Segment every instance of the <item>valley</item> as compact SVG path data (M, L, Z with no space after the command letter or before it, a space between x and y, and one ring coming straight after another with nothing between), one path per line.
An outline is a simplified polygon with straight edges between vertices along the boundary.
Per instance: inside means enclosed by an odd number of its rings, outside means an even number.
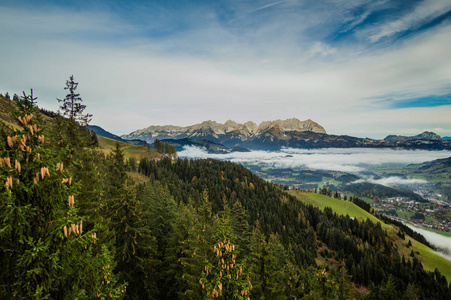
M451 217L449 210L451 203L448 187L450 183L449 176L451 172L449 163L451 152L445 151L362 149L326 149L318 150L284 149L280 151L252 151L248 153L239 153L217 154L208 153L198 148L187 147L178 154L182 157L199 158L212 158L224 160L230 160L241 164L259 176L270 182L282 185L289 189L309 190L319 192L326 189L331 196L338 191L342 197L357 196L369 202L377 213L400 218L426 228L447 232L451 232ZM431 161L427 161L434 157L438 159Z

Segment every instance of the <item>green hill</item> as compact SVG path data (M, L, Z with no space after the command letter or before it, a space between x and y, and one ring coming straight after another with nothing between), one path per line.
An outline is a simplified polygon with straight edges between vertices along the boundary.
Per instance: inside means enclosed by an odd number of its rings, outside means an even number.
M370 219L371 221L381 223L383 229L387 230L394 243L396 244L400 254L408 257L413 249L418 253L423 263L426 270L433 271L438 268L442 274L446 276L447 280L451 282L451 262L430 248L408 236L403 240L396 235L398 228L384 223L372 215L351 202L329 197L324 195L313 193L308 193L300 191L290 191L291 194L304 203L320 208L322 211L326 207L330 207L334 212L340 215L347 215L359 219ZM408 248L407 245L409 238L412 242L412 248Z
M144 146L135 145L124 142L118 141L108 138L100 136L97 136L99 143L99 148L103 153L107 154L111 153L115 146L117 141L120 144L126 158L135 157L138 161L144 158L149 159L163 158L164 156L156 151L155 150L151 150Z
M315 193L307 193L299 191L290 191L290 194L294 196L306 204L310 204L321 209L322 211L326 207L331 207L334 212L341 215L348 215L355 218L360 219L360 218L369 219L374 222L381 222L377 218L351 202L338 199Z

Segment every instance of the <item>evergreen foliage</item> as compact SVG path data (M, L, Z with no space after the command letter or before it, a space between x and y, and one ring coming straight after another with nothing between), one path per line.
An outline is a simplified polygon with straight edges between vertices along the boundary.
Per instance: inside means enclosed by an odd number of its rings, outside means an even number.
M11 299L35 298L40 299L52 298L91 299L99 297L121 298L123 287L117 283L117 277L112 273L115 263L108 249L103 245L95 244L98 228L83 231L83 220L78 213L78 197L81 187L72 177L71 165L65 165L61 162L65 152L58 153L45 145L45 137L40 123L32 94L28 96L24 95L17 103L18 113L14 116L21 125L20 130L2 124L0 181L4 183L0 188L0 217L1 225L0 248L1 274L0 298Z
M153 146L159 153L167 155L169 158L174 159L177 157L176 152L176 147L172 145L171 145L167 142L163 142L157 139L155 139Z
M395 234L389 234L378 224L337 215L329 207L322 211L291 196L281 187L265 181L238 164L221 161L176 159L175 155L157 162L145 159L125 158L119 142L110 155L106 156L95 148L90 134L76 115L54 116L47 129L41 122L34 97L25 95L17 103L18 113L14 116L21 125L18 129L0 123L0 134L0 298L7 299L186 299L346 299L358 296L356 287L364 286L370 293L359 296L364 299L451 299L450 288L445 277L437 270L427 273L412 249L412 257L402 256L394 244ZM67 85L69 99L77 99L76 86L72 76ZM340 198L340 194L325 190L329 195Z
M64 99L56 99L61 103L60 109L62 112L63 116L68 118L72 122L76 122L84 126L88 125L91 119L92 115L87 113L85 115L84 112L86 105L81 104L82 100L81 96L76 91L78 87L78 83L74 81L74 77L72 74L67 81L66 79L66 85L63 89L68 90L68 93Z

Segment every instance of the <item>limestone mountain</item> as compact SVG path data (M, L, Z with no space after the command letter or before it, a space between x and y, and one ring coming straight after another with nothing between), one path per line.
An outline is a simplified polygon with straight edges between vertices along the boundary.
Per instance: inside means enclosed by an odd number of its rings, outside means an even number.
M278 150L283 147L303 148L307 149L316 148L352 148L356 147L383 148L425 149L430 150L451 149L451 141L444 140L434 133L426 132L411 138L387 138L383 140L376 140L365 138L360 138L344 135L328 135L323 127L310 119L303 121L293 118L288 120L265 121L258 125L251 121L241 124L230 120L222 124L211 120L185 127L175 126L151 126L122 136L125 140L136 139L144 140L151 144L155 139L163 140L168 139L174 140L187 139L198 141L207 141L233 148L239 147L254 150Z
M236 146L241 143L263 138L267 137L273 140L278 139L286 139L288 133L294 133L309 132L326 134L324 128L317 123L311 120L301 121L295 118L285 120L267 121L263 122L259 125L251 121L241 124L231 120L226 121L224 124L209 120L198 124L184 127L168 125L169 126L152 126L132 132L121 137L125 139L141 139L150 143L157 139L180 139L187 138L197 140L206 140L231 146Z

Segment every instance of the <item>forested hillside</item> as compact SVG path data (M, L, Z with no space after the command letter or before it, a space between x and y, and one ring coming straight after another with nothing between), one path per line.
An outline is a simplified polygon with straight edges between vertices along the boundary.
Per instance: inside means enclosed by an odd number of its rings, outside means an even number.
M36 107L36 98L25 95L15 102L18 108L10 117L20 125L16 128L2 121L0 128L0 223L0 298L9 299L259 299L451 299L450 288L445 277L436 269L434 273L425 271L416 254L404 256L399 253L392 237L378 224L335 214L331 209L319 209L301 202L278 186L265 181L238 164L216 160L154 159L144 156L140 159L130 156L126 159L119 142L108 155L98 149L98 141L85 127L89 118L83 107L77 111L66 110L66 116L56 116L45 126ZM76 101L74 94L69 93L64 101Z

